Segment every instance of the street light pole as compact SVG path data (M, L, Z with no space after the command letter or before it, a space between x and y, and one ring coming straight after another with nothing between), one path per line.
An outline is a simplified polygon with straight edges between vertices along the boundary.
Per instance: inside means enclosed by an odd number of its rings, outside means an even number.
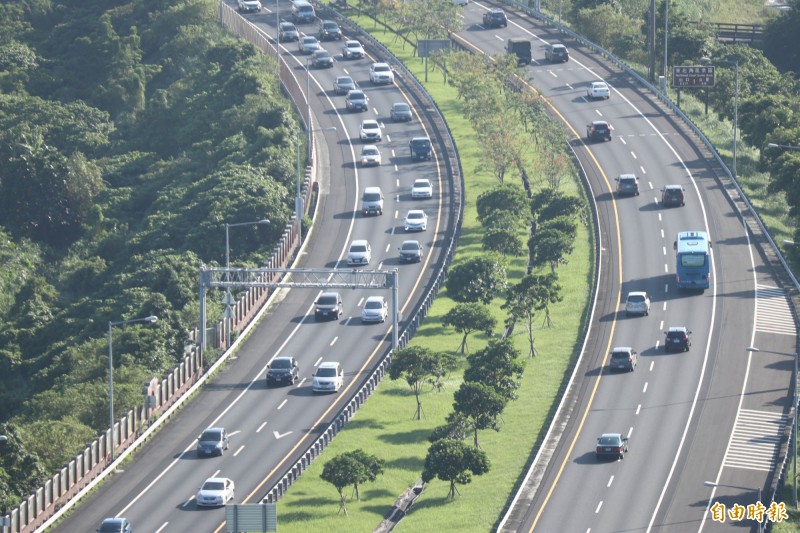
M665 0L665 4L664 11L665 18L664 43L664 63L663 68L665 88L665 94L666 92L666 86L668 77L668 35L669 31L668 10L669 6L668 4L668 0Z
M230 267L229 257L230 259L229 242L229 228L250 225L254 225L269 224L271 221L265 218L257 221L252 221L237 223L225 223L225 245L226 251L225 255L226 261L225 265L226 269L226 282L230 283L230 275L229 271ZM226 289L225 303L226 349L230 348L230 326L229 322L231 319L230 315L231 313L230 308L232 301L232 297L229 285Z
M109 321L108 325L109 381L109 425L111 433L111 462L113 463L115 459L114 426L113 386L113 343L112 330L113 326L123 326L131 323L140 322L148 322L153 323L159 320L157 316L152 315L146 317L134 319L118 321Z

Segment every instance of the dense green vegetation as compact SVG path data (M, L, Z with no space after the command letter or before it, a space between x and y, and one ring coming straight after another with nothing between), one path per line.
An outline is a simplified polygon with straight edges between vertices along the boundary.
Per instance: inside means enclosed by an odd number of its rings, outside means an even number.
M107 323L156 314L156 325L131 325L114 331L115 407L120 414L140 402L140 384L171 369L183 353L188 331L197 325L197 281L199 264L224 264L224 224L270 218L272 225L237 228L231 235L231 257L234 264L262 264L291 214L295 149L291 137L298 126L264 56L250 45L223 33L216 19L217 3L211 0L55 1L0 2L0 208L0 433L9 437L0 454L0 515L108 426ZM219 311L219 304L211 302L210 317Z

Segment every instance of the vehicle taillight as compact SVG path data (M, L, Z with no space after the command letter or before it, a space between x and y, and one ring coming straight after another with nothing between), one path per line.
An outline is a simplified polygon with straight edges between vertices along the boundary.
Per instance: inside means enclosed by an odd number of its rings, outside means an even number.
M616 447L615 450L617 453L621 452L621 447Z

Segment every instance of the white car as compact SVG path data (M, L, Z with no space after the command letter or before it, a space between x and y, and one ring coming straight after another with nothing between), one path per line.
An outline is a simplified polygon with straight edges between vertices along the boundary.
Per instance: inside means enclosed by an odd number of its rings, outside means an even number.
M604 82L592 82L591 86L587 90L587 99L596 99L600 98L609 99L610 97L610 91L608 85Z
M353 240L348 251L347 260L348 266L368 265L371 260L371 248L367 240Z
M338 392L343 385L343 370L339 362L325 362L320 364L313 376L312 387L312 391L317 392Z
M382 161L381 158L381 154L377 146L373 145L367 145L363 147L359 160L362 166L380 166Z
M423 199L432 198L433 194L432 189L432 185L429 179L421 178L415 180L412 186L411 193L412 199Z
M262 3L258 0L238 0L238 10L241 12L260 12L262 9Z
M370 322L378 322L383 323L387 319L388 313L388 306L383 296L371 296L367 298L362 309L361 321L365 323Z
M629 292L626 299L625 309L626 315L637 314L646 316L649 315L650 307L651 303L648 294L645 292Z
M365 52L361 43L357 40L349 40L344 43L342 55L344 59L359 59L365 57Z
M360 131L360 140L363 142L380 142L382 139L381 127L377 121L373 119L362 120Z
M386 63L378 62L371 65L369 73L371 82L374 84L392 84L394 81L394 74L390 65Z
M414 231L425 231L427 228L427 216L425 212L421 210L409 210L405 218L404 226L405 232Z
M308 55L312 54L318 50L323 50L319 42L316 37L312 36L305 36L298 41L298 48L301 53Z
M234 498L234 483L230 478L213 477L207 479L200 488L196 496L196 502L198 506L222 506Z

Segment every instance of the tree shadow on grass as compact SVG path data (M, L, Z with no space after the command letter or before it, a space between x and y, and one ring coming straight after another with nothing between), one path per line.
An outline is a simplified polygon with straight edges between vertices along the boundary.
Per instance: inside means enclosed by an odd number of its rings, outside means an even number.
M338 505L338 496L334 488L331 485L332 497L330 498L322 498L318 497L300 498L291 502L285 502L283 505L284 508L302 508L321 507L326 505L330 505L335 509Z
M385 429L385 424L379 423L374 419L370 418L355 418L348 423L348 428L352 430L353 429L376 429L381 430Z
M419 457L408 456L408 457L396 458L386 462L386 468L397 469L415 472L422 472L423 465Z
M426 440L430 434L430 429L417 429L411 431L380 435L378 438L386 443L398 445L422 442L426 441Z
M279 514L279 521L284 523L289 522L299 522L311 520L319 518L318 516L307 512L298 511L296 512L286 512L284 507Z
M435 508L442 507L458 499L459 495L456 495L455 499L451 500L444 496L434 497L419 499L415 502L410 512L412 513L418 510L426 508ZM459 486L459 490L464 487L463 486Z
M362 502L377 498L380 498L397 496L387 489L372 489L364 490L363 486L360 487L361 500ZM379 514L385 513L385 507L383 507Z

